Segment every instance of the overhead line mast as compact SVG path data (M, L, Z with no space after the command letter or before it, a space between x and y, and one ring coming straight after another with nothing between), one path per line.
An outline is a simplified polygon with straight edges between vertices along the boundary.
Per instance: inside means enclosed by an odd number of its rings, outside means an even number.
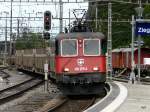
M60 10L60 19L59 17L60 21L59 20L60 23L60 32L59 30L60 33L63 32L63 4L62 0L59 0Z
M13 0L11 0L11 4L10 17L10 45L9 54L11 57L12 51L12 4Z
M112 77L112 16L111 18L112 14L112 7L111 0L109 0L108 7L108 32L107 47L107 54L108 52L107 61L107 73L109 76L111 81Z

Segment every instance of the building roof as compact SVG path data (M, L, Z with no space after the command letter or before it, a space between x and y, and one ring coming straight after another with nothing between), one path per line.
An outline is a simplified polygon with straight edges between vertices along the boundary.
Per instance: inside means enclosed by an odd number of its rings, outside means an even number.
M118 49L113 49L112 52L131 52L132 49L130 48L116 48ZM150 48L140 48L143 50L150 50ZM138 48L134 48L134 51L138 50Z
M113 49L112 52L131 52L132 49L130 48L116 48L118 49ZM134 51L138 50L136 49L138 48L134 48Z

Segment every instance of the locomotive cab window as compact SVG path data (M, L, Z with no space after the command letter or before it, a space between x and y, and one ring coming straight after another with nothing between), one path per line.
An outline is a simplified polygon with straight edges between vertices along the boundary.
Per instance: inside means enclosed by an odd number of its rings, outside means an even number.
M85 39L84 42L84 55L91 56L96 56L100 55L100 40L98 39Z
M65 39L61 41L61 55L64 56L77 56L77 40L75 39Z

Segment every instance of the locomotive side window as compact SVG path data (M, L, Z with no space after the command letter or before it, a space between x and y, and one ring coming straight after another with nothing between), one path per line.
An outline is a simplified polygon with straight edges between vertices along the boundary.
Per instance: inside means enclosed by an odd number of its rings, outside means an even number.
M55 42L55 54L58 55L60 54L60 50L59 41L57 39Z
M77 40L75 39L65 39L61 41L61 55L64 56L77 56Z
M85 39L84 42L84 55L92 56L96 56L100 55L100 40L98 39Z
M105 54L107 51L107 41L106 40L102 40L101 43L101 54L105 55Z

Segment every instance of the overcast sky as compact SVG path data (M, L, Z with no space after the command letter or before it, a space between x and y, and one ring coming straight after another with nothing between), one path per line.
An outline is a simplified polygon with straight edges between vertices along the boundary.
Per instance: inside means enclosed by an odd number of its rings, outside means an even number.
M13 17L37 17L43 17L43 12L47 10L51 11L52 12L52 16L55 18L59 17L59 5L57 4L52 4L46 5L48 4L30 3L13 3ZM10 17L10 2L5 3L1 2L0 3L0 40L4 40L5 36L4 37L5 32L5 28L4 27L6 26L5 21L6 19L1 17L6 17L6 13L4 12L8 12L7 16ZM73 9L87 9L88 7L88 3L68 3L63 5L63 17L68 18L69 18L69 8L71 11L71 17L75 17L74 16L72 12ZM42 19L39 21L31 21L27 19L19 19L20 23L19 26L34 27L43 27L43 19ZM58 33L59 29L58 30L59 24L59 20L52 20L52 29L54 29L50 32L57 33ZM17 22L16 19L17 18L13 19L13 27L15 27L17 26ZM43 28L39 29L34 29L34 32L43 32ZM64 25L68 25L68 20L64 20ZM8 18L8 24L7 26L10 27L10 18ZM17 33L17 29L15 28L13 28L13 32ZM9 39L9 27L8 29L8 41ZM55 0L58 1L60 0ZM80 0L82 1L84 0Z

